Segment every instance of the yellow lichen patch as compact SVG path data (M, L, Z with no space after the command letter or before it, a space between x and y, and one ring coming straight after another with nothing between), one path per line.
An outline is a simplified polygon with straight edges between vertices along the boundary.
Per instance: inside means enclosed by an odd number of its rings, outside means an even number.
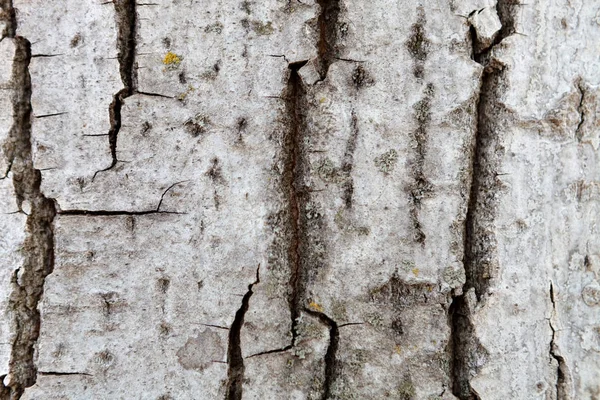
M401 347L400 345L396 345L394 349L395 353L400 354L401 354Z
M181 61L181 57L174 53L169 51L164 57L162 61L164 65L174 66L175 65L179 65Z
M414 268L413 270L412 268L412 273L416 276L418 277L419 275L420 270L418 268Z
M309 309L313 311L319 312L323 312L324 310L324 308L320 305L317 303L313 301L311 301L308 306Z
M181 93L177 96L177 99L181 101L184 101L188 95L189 94L195 90L195 88L191 85L189 85L186 91Z

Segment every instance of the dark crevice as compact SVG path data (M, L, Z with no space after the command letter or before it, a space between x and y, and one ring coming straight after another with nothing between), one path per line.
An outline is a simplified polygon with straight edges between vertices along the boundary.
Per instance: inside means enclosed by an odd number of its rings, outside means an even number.
M113 100L109 106L109 116L110 126L108 134L110 151L112 160L110 166L96 172L91 180L94 180L98 173L108 171L115 167L118 161L117 156L117 145L118 135L122 124L121 119L121 112L124 100L135 93L137 80L135 66L136 30L137 17L136 14L136 4L135 0L113 0L115 11L115 17L118 31L117 42L117 48L118 52L117 57L119 63L121 80L123 84L123 88L113 96Z
M550 319L549 324L552 334L549 353L552 358L557 362L557 370L556 395L556 400L571 400L570 391L569 389L571 385L570 378L570 372L565 359L560 353L556 339L556 330L553 324L553 320L556 316L557 311L556 308L556 301L553 283L550 281L549 295L553 307L552 311L552 315Z
M410 215L412 220L414 232L414 240L421 245L425 245L426 236L422 228L419 215L421 207L422 200L430 196L433 191L433 186L425 175L424 168L426 156L428 139L428 126L431 119L431 101L434 94L434 85L430 83L426 85L424 92L424 97L414 105L415 117L417 124L417 128L413 134L413 139L415 150L415 156L411 163L411 167L413 182L410 188Z
M353 109L352 113L351 128L351 132L347 142L341 168L343 174L345 178L344 180L343 189L344 189L342 198L346 207L347 208L351 208L352 204L354 189L354 185L352 176L352 172L354 163L354 154L356 147L359 130L358 129L358 119Z
M135 90L136 79L134 66L135 60L136 36L136 4L135 0L112 0L115 8L117 28L118 29L117 44L118 53L117 57L119 62L121 79L123 84L126 95L130 96Z
M325 314L308 309L304 309L305 312L319 319L321 323L329 327L329 344L325 356L325 378L324 380L321 399L324 400L330 399L333 386L337 373L337 361L336 356L339 345L339 328L336 322Z
M48 58L61 56L65 55L62 53L58 53L60 54L35 54L30 57L32 58Z
M177 212L171 212L154 210L144 211L123 211L117 210L113 211L103 210L62 210L57 212L58 215L71 216L75 215L96 216L108 216L131 215L138 215L161 214L172 214L181 215L185 213Z
M143 95L151 97L158 97L163 98L174 99L174 97L158 93L144 92L140 91L136 91L135 93L141 95Z
M174 214L181 215L186 213L171 211L161 211L160 209L165 196L168 192L176 186L182 183L188 182L187 180L185 181L180 181L173 184L164 190L157 206L155 210L137 211L111 210L84 210L78 209L62 210L56 204L55 207L58 215L73 215L106 216L131 215L167 214Z
M16 24L11 2L3 2L4 13L12 17L6 31L15 43L11 86L12 92L13 123L4 146L4 152L9 163L18 207L22 211L23 202L27 202L31 208L26 220L26 235L22 248L23 260L19 269L15 271L11 282L12 290L8 301L14 338L12 344L9 365L9 373L0 385L0 398L4 400L15 400L20 398L26 388L34 384L37 376L37 371L34 361L34 353L40 330L40 314L37 308L43 293L45 279L54 269L54 246L53 223L55 214L54 203L43 195L40 189L41 179L41 172L35 169L32 160L31 127L32 110L31 105L31 82L29 72L29 66L31 59L31 44L23 37L15 36Z
M322 80L326 78L330 65L335 59L338 53L337 43L338 35L338 20L341 9L340 4L340 0L317 0L320 10L317 23L318 23L319 37L317 45L318 49L319 65L320 63L319 73Z
M228 371L228 380L225 400L241 400L242 398L244 373L245 369L243 355L241 345L241 332L244 322L245 315L249 308L250 299L253 294L253 287L261 281L259 276L260 266L256 269L256 278L255 282L249 285L247 293L243 297L241 306L236 313L234 320L229 331L229 340L227 357Z
M41 115L34 115L33 117L37 119L50 117L64 115L69 113L66 112L58 112L60 113L56 113Z
M580 100L577 109L580 118L577 126L575 132L575 136L580 143L583 138L583 133L581 129L584 123L585 123L586 117L584 105L586 95L586 91L580 79L577 83L577 87L580 93Z
M265 351L250 355L251 356L249 356L245 358L250 358L267 355L272 354L282 353L290 350L294 347L291 345L289 345L282 348Z
M483 66L479 94L476 104L477 115L476 126L471 149L470 188L467 201L467 209L464 226L463 251L463 266L465 270L466 280L460 295L454 296L449 311L451 334L449 346L452 359L451 367L452 393L461 400L475 400L480 398L470 385L471 380L481 367L481 360L485 360L488 355L476 336L472 316L473 308L487 296L490 282L496 267L496 238L492 228L496 211L496 196L503 186L499 176L498 170L501 147L498 142L502 131L500 121L507 112L498 100L505 89L504 80L505 67L493 57L493 50L507 37L515 33L514 18L515 8L518 4L516 0L501 0L497 2L496 8L502 27L490 47L485 48L477 40L475 29L471 26L469 32L472 48L472 58Z
M17 22L16 15L16 11L13 6L12 0L0 0L0 7L2 11L0 13L0 22L4 22L4 30L0 34L0 40L6 37L10 38L14 38L16 35Z
M45 371L38 371L38 375L55 376L68 376L72 375L81 376L92 376L94 375L88 373L74 372L65 372Z
M289 64L289 78L286 96L286 112L289 119L289 125L284 137L284 146L285 154L283 180L283 188L286 193L290 235L290 241L288 251L288 261L290 268L290 278L289 285L290 289L289 302L291 316L292 346L294 345L298 336L297 324L301 314L304 291L303 272L301 266L301 259L303 228L300 215L306 200L303 195L301 180L301 175L303 160L301 153L302 136L304 131L304 119L301 110L305 92L298 70L307 62Z
M306 167L304 141L306 126L304 111L307 107L306 89L298 72L301 67L305 65L306 61L289 64L289 79L285 95L288 126L284 136L284 168L282 186L287 199L288 228L289 232L288 263L290 267L290 278L289 283L290 291L288 299L291 317L291 329L292 337L290 345L283 348L261 353L255 356L287 351L295 346L299 336L299 323L302 312L315 316L330 329L330 343L325 358L325 375L323 387L322 400L330 397L332 385L335 378L335 355L337 350L339 338L339 332L337 324L330 318L324 314L305 308L303 304L306 300L306 288L310 273L309 268L319 263L318 257L310 252L311 242L315 239L309 237L308 221L304 214L309 205L310 191L305 188L303 181ZM349 146L352 153L356 143L350 143ZM351 160L350 165L347 169L351 171Z

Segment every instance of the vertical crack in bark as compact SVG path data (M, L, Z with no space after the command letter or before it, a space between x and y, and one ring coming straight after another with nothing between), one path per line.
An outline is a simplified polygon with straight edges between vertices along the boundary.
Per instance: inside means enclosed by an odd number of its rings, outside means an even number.
M451 338L453 394L462 400L470 400L480 398L470 385L471 378L477 373L487 356L487 351L479 343L472 320L472 309L488 292L489 282L496 267L496 254L497 242L493 228L496 210L496 196L502 186L498 176L501 124L501 117L506 114L506 110L498 100L505 89L503 84L504 66L494 58L492 52L507 37L515 33L514 17L517 0L498 0L496 10L502 25L501 30L489 48L484 48L477 40L476 33L471 26L470 32L473 59L484 67L481 79L477 109L477 123L471 157L471 183L464 229L464 245L463 264L466 276L461 295L454 297L449 312L451 320Z
M121 112L124 99L135 93L136 80L136 74L134 66L135 62L136 34L136 26L137 20L135 0L113 0L118 33L117 38L118 59L121 79L124 87L113 96L113 100L109 106L109 114L110 128L108 133L109 143L112 160L110 166L94 173L93 180L98 173L110 170L115 167L118 161L117 156L117 142L118 136L121 126Z
M338 22L340 11L340 0L316 0L321 9L318 18L319 39L317 44L320 67L319 73L322 81L326 78L330 66L337 54Z
M433 187L425 175L424 168L426 153L426 148L428 140L427 133L427 128L431 118L430 104L434 93L434 85L430 83L425 86L424 97L414 105L415 117L417 121L417 128L413 135L416 155L412 163L411 168L414 182L410 188L410 202L411 200L410 213L414 230L414 240L424 246L426 237L421 225L419 215L421 207L421 200L431 195L433 191Z
M556 339L556 328L554 327L553 320L557 316L556 301L553 283L550 281L549 295L553 308L551 317L549 321L549 325L552 332L552 336L551 340L549 353L552 358L556 360L557 364L556 400L570 400L571 398L569 389L571 384L570 377L570 372L565 359L560 353Z
M301 313L305 312L318 318L321 322L329 327L330 338L328 347L325 357L325 374L323 388L322 399L328 399L331 394L331 389L335 378L336 356L339 339L339 330L336 322L324 314L305 308L306 285L309 273L307 269L309 265L309 240L307 236L307 223L302 211L307 209L309 195L303 183L305 163L303 143L306 130L303 110L306 108L306 91L298 71L307 61L289 64L289 78L286 97L286 111L290 122L284 138L284 146L286 155L283 180L283 186L286 193L289 219L288 224L290 231L290 242L288 250L288 258L291 271L289 284L290 288L289 302L291 318L292 343L282 350L287 350L294 347L299 336L298 325ZM347 151L354 151L356 137L349 143ZM351 169L351 159L346 169Z
M286 157L284 170L283 185L286 194L289 219L288 223L290 231L290 244L288 250L288 262L290 266L290 291L289 302L291 315L292 337L291 347L295 345L298 334L297 324L301 313L305 289L304 274L302 269L301 254L305 245L303 239L304 233L303 224L300 214L306 203L301 186L302 180L303 159L301 146L304 129L304 120L301 108L305 93L301 78L297 72L306 62L289 64L290 74L287 88L286 103L286 111L290 122L284 138L284 145Z
M12 38L16 36L16 29L17 25L16 18L16 13L14 8L12 4L12 0L0 0L0 7L2 11L0 13L0 22L4 22L4 30L0 34L0 40L6 37Z
M43 195L40 189L41 173L33 166L31 143L31 84L29 72L29 66L31 58L31 45L24 37L15 36L16 26L12 5L9 1L5 10L13 19L7 31L15 44L15 54L13 62L12 81L13 96L12 100L14 121L9 133L9 137L4 146L5 153L11 162L11 170L18 208L23 212L23 206L26 202L31 210L26 219L26 236L23 246L23 262L21 268L14 272L12 283L12 289L7 307L11 310L14 333L9 364L9 373L0 386L0 398L7 400L15 400L20 398L25 389L35 383L37 374L34 358L34 353L40 330L40 316L38 305L43 293L45 278L53 271L54 261L54 246L53 221L55 214L54 203Z
M581 80L578 80L577 87L580 93L580 101L577 108L578 113L580 118L575 132L575 136L580 143L583 138L583 133L581 129L586 119L585 108L585 104L586 91Z
M256 272L256 278L255 282L249 285L247 293L243 297L241 306L236 313L234 320L229 331L229 338L227 358L228 368L228 380L225 400L242 400L243 382L245 369L243 355L241 345L241 332L244 322L245 313L249 310L250 299L253 294L253 286L261 282L259 277L260 265Z
M339 345L339 328L336 322L324 313L315 311L305 308L305 312L316 317L325 325L329 327L329 332L330 338L328 347L325 356L325 377L323 385L322 400L326 400L330 398L334 381L337 375L337 360L336 355Z
M351 128L351 132L347 142L345 151L342 162L341 169L344 176L343 191L342 198L347 209L352 208L352 204L354 189L354 185L352 175L352 171L354 163L354 153L356 149L357 140L359 131L358 126L358 120L355 112L353 109L352 113Z

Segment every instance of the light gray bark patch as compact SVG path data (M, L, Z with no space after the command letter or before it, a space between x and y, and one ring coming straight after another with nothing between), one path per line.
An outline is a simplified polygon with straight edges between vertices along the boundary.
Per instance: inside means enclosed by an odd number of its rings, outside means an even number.
M192 370L201 371L211 364L215 361L220 360L223 356L225 349L220 335L210 329L200 333L195 337L190 337L187 341L184 346L179 349L176 354L178 358L178 362L187 370Z

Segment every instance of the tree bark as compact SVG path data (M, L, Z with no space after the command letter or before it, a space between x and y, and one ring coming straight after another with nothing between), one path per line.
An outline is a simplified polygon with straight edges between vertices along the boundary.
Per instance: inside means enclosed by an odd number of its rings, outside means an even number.
M0 160L0 399L226 399L402 399L600 399L600 161L600 57L600 7L593 1L442 0L427 2L376 0L365 2L342 0L194 1L0 0L0 141L3 145Z

